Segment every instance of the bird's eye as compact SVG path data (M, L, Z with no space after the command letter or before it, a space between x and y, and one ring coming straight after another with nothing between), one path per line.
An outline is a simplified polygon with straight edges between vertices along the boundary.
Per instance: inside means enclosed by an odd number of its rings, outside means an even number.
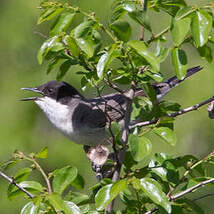
M48 92L51 93L53 92L53 88L48 88Z

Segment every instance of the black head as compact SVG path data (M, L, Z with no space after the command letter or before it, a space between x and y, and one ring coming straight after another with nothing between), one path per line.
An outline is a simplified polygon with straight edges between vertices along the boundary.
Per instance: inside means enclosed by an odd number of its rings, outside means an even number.
M46 83L35 88L21 88L24 90L28 90L33 91L39 93L44 97L49 97L61 103L65 104L71 100L73 98L78 97L82 97L82 96L77 90L67 83L66 82L50 81ZM32 97L30 98L25 98L21 100L35 100L39 98L37 97Z

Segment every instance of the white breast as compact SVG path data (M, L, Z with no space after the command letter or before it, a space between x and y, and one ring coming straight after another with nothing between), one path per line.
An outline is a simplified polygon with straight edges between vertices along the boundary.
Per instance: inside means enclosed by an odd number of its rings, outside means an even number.
M73 128L71 118L71 114L70 114L68 109L67 106L55 101L54 99L47 97L42 97L35 101L38 106L42 109L48 118L56 128L57 128L65 134L70 136L73 132Z
M92 145L104 144L108 142L106 142L107 136L104 128L91 128L87 127L83 124L77 128L74 128L71 118L73 114L69 110L67 106L60 103L51 98L47 97L42 97L35 101L36 103L44 112L53 125L66 135L73 141L79 144Z

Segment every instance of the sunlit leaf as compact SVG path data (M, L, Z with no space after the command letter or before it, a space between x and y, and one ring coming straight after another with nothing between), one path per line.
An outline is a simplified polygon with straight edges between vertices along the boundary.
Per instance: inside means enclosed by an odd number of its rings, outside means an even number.
M104 76L104 74L108 69L109 64L111 63L113 59L117 57L117 53L115 51L117 47L117 46L118 45L114 44L110 47L109 51L104 53L100 58L97 64L97 75L101 80Z
M162 207L169 213L171 213L171 205L168 198L164 192L163 192L161 187L159 183L153 179L149 178L143 178L139 180L141 181L140 182L141 188L146 195L156 204L160 205Z
M83 38L77 38L76 41L81 50L87 54L89 58L93 56L94 54L94 42L93 44L92 40L88 40Z
M53 18L65 9L63 8L56 7L52 7L50 8L49 8L42 13L39 18L37 24L41 24L42 22L51 20Z
M77 176L77 168L75 167L68 166L63 168L55 170L53 173L54 176L53 181L52 183L54 192L56 192L60 194L74 181Z
M54 23L51 28L50 35L51 37L59 33L60 32L66 31L70 25L73 18L74 18L75 14L76 13L66 12L64 13L62 13L57 19Z
M39 214L41 210L40 210L38 206L34 205L35 204L31 201L32 202L27 203L22 209L20 213L21 214Z
M131 134L129 137L129 141L130 149L133 159L138 162L139 161L143 160L144 158L150 154L151 154L152 149L152 145L149 139L143 136L139 137L135 135Z
M173 146L176 144L177 140L175 133L169 128L167 127L160 127L153 129L154 133L161 137L163 139L168 143Z
M160 63L158 59L153 53L149 51L144 43L144 42L136 40L133 40L128 42L128 45L132 48L141 56L151 65L154 70L154 71L158 72L160 69Z
M206 59L209 63L212 63L213 59L212 50L208 45L203 45L205 46L199 47L197 49L201 57Z
M39 64L42 64L43 61L45 56L46 56L52 47L54 47L54 46L59 40L60 39L56 36L53 37L45 41L40 48L37 54L37 57Z
M90 35L96 23L93 21L87 21L83 22L75 28L74 33L75 38L85 38L89 35Z
M18 183L20 187L24 188L25 189L31 193L38 193L43 191L43 188L41 184L37 182L33 181L23 181L20 183ZM11 199L15 198L17 196L25 194L24 192L19 189L14 185L12 185L14 186L9 189L8 190L8 198Z
M172 63L175 69L176 75L178 78L179 79L181 80L185 78L187 70L187 58L186 54L182 49L176 48L174 49L173 49L171 53L172 59Z
M98 211L102 211L119 193L125 189L127 185L127 181L124 179L125 180L120 180L113 184L109 184L103 187L99 190L95 196L95 205Z
M192 24L191 26L193 38L195 43L196 47L201 47L207 43L208 39L212 26L212 18L210 14L203 10L198 10L200 11L197 11L192 19Z
M64 40L63 40L65 44L66 45L73 56L78 57L80 52L79 48L74 38L68 35L67 34L64 38Z
M37 159L38 158L42 158L43 159L47 158L48 154L48 147L44 147L41 151L36 154Z

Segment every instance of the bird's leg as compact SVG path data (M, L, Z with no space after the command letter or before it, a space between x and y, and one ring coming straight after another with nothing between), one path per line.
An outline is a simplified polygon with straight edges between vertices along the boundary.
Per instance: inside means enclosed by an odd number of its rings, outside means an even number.
M102 166L104 165L108 158L109 154L109 150L101 144L96 147L92 147L84 145L84 147L83 147L87 155L87 156L92 163L92 168L96 173L97 179L100 181L102 177Z

